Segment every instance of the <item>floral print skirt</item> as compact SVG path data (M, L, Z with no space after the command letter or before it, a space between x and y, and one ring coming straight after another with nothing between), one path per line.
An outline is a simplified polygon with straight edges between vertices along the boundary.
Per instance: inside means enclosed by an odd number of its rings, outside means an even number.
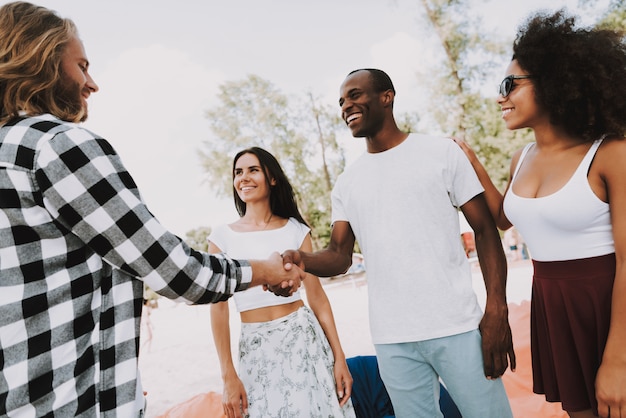
M333 369L334 358L331 348L319 323L310 309L305 306L286 316L272 321L257 323L242 323L239 350L239 375L247 391L250 418L355 418L355 413L350 400L342 409L337 398Z

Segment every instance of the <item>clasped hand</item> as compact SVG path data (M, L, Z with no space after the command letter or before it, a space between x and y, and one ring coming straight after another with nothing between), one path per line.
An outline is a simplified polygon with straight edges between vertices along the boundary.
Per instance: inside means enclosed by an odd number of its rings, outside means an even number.
M278 296L290 296L300 287L302 280L304 280L306 274L300 266L292 261L293 259L291 255L285 258L278 253L274 253L270 256L269 260L274 267L276 273L274 283L268 283L263 285L263 288L270 291ZM285 253L294 252L290 250Z

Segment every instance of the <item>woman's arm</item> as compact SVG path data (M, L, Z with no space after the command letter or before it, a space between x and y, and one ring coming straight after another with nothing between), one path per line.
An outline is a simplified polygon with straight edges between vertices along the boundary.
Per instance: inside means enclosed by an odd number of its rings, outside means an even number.
M351 396L351 392L353 380L348 368L345 355L341 346L334 319L330 303L318 277L307 273L308 277L303 281L306 291L307 299L311 309L317 318L325 334L334 355L334 372L338 398L342 407ZM311 252L312 248L311 238L308 234L299 250L307 252Z
M494 184L485 168L482 164L473 150L466 141L458 138L452 138L459 146L463 150L475 171L480 182L485 190L485 197L490 211L499 229L504 230L509 229L512 225L505 215L502 208L504 195L510 186L510 180L512 177L513 171L521 154L521 150L517 151L513 156L510 167L509 180L504 194L499 191Z
M244 386L238 376L232 359L230 338L231 338L229 319L230 315L228 301L224 301L211 305L211 325L213 337L219 360L222 377L224 384L222 402L224 410L228 418L243 418L247 413L248 404L247 397ZM220 249L212 243L209 243L209 253L221 253Z
M611 321L608 338L601 364L596 379L596 395L598 403L598 412L601 417L608 417L610 407L610 417L626 416L626 349L626 270L626 164L626 138L603 143L597 154L595 163L601 163L600 172L606 186L608 200L610 207L616 258L616 273L612 295Z

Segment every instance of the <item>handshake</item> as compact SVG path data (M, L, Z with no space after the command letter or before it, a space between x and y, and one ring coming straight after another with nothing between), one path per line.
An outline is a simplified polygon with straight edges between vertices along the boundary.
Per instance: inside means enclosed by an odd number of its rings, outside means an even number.
M273 253L267 260L250 260L253 272L251 286L262 285L264 290L268 290L279 296L290 296L299 288L306 275L302 261L299 252L294 250L288 250L281 255L277 252Z

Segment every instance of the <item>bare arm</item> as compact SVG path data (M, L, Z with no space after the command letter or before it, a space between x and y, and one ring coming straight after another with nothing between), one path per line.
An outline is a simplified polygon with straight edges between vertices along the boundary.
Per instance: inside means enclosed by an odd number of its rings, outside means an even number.
M498 378L506 371L510 358L511 369L515 370L516 362L510 326L508 320L508 307L506 297L507 266L506 259L498 232L482 192L461 207L465 216L475 233L476 241L476 247L486 289L487 298L484 315L479 326L482 337L483 355L485 376L489 378Z
M314 253L294 250L289 250L283 253L283 263L293 263L306 270L306 272L323 277L328 277L344 273L348 270L352 262L352 257L355 241L355 237L353 232L349 223L345 221L338 221L333 224L330 242L328 248L318 251Z
M452 138L459 146L463 150L475 171L485 191L485 198L490 211L498 227L502 230L509 229L512 225L505 215L502 208L504 194L499 191L494 184L486 170L478 158L473 150L466 141L456 138ZM517 151L511 162L509 177L509 183L505 191L510 187L510 180L512 177L513 171L519 157L521 151Z
M341 407L350 399L353 380L347 365L345 355L341 346L332 311L331 305L318 277L309 274L304 282L308 302L313 312L317 318L324 332L333 352L334 360L334 371L337 394L340 401ZM300 249L301 251L310 252L312 249L311 239L308 235Z
M224 384L222 402L224 410L229 418L242 418L247 412L248 404L247 397L244 386L238 376L232 359L231 344L231 336L229 322L229 306L227 301L211 305L211 327L220 365L222 377ZM209 253L218 253L222 251L212 243L209 243Z
M626 417L626 349L626 326L626 261L626 187L624 181L626 177L626 143L622 140L603 143L596 157L596 163L601 163L602 173L606 186L610 208L616 258L616 272L612 295L611 320L608 338L596 380L596 395L598 402L598 410L600 417L608 417L610 407L610 417Z
M280 296L288 296L298 289L305 274L298 265L294 265L291 263L284 263L280 254L277 252L271 255L267 260L249 260L252 270L252 278L250 286L262 285L266 288L268 288L274 293Z

